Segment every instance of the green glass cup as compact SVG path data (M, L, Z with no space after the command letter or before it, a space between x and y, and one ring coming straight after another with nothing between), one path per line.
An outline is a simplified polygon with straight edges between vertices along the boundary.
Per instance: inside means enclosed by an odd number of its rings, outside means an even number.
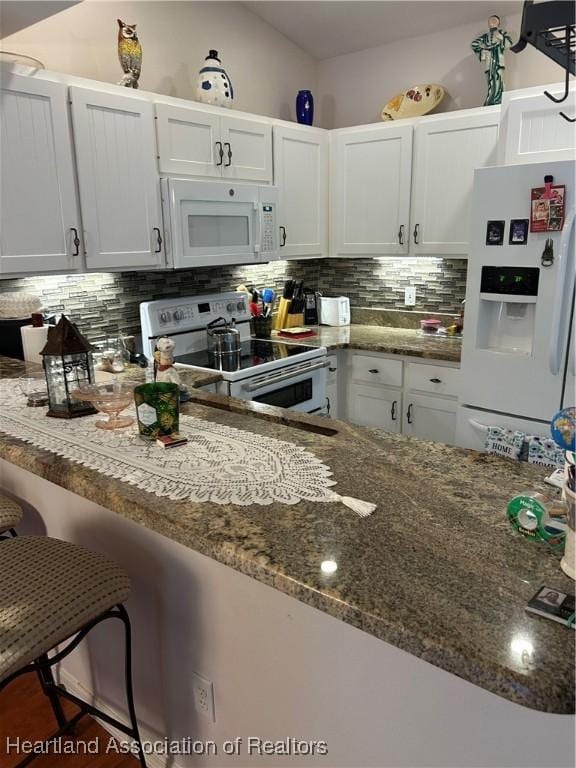
M137 418L140 436L146 439L151 440L178 432L179 424L179 388L177 384L165 382L155 382L136 386L134 390Z

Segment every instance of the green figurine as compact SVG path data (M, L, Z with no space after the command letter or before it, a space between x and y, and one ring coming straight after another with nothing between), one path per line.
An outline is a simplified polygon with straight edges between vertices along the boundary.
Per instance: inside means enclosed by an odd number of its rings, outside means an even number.
M488 91L484 105L488 106L501 104L504 87L503 76L505 67L504 60L505 49L512 47L512 40L510 35L500 27L501 21L499 16L493 15L488 18L488 31L476 38L471 44L472 49L484 66L488 87Z

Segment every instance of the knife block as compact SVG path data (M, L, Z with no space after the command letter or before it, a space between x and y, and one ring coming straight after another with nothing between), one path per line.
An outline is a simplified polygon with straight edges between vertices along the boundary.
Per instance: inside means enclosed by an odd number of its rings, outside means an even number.
M282 328L286 328L299 327L304 325L304 313L300 313L296 314L287 314L285 322Z

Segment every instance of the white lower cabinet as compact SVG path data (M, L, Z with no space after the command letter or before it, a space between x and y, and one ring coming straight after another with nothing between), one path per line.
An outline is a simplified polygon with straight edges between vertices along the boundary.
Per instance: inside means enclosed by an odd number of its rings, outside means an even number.
M414 363L398 357L352 351L347 354L346 364L339 367L346 374L340 378L340 384L345 393L345 409L340 408L338 417L360 425L373 427L437 442L455 444L457 396L458 392L459 368L453 365L434 361L429 363Z
M437 442L455 444L457 400L449 398L421 395L409 391L405 393L403 434Z

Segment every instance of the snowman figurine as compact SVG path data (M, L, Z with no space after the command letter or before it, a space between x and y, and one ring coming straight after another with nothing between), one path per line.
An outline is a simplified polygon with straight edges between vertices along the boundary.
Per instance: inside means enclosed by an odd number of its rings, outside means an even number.
M212 105L224 107L231 107L234 96L232 84L225 69L221 66L221 61L216 50L210 50L204 64L199 73L196 95L198 101Z

